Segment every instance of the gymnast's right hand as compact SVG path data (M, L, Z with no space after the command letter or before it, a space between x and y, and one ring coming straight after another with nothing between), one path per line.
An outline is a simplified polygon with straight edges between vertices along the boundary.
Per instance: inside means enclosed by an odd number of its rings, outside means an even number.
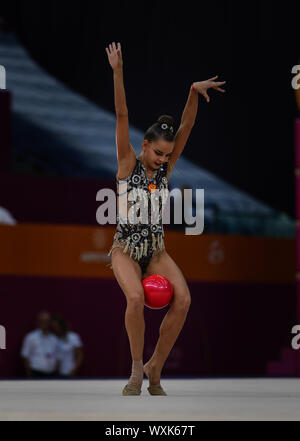
M121 44L119 43L117 44L117 48L115 42L111 43L113 44L109 44L109 50L106 46L106 51L108 58L110 64L113 70L117 69L122 68L123 64L121 48Z

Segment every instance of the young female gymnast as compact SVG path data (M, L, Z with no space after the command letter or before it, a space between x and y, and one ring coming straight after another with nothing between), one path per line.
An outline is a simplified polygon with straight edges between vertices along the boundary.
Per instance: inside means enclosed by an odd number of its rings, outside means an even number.
M161 212L163 204L159 203L159 223L122 223L122 217L118 216L117 228L109 255L111 255L111 266L117 281L126 296L127 304L125 316L125 325L129 340L132 359L132 371L128 383L123 390L123 395L140 395L144 372L148 376L149 382L148 392L152 395L167 395L160 384L160 375L165 362L184 324L191 301L190 292L182 272L167 252L164 245L164 235ZM209 103L210 99L206 91L211 88L224 92L220 87L226 82L215 82L216 76L205 81L193 83L190 89L188 99L184 109L178 131L174 133L173 117L162 115L146 132L142 146L142 152L137 158L129 139L129 124L123 77L123 59L120 43L112 42L106 50L108 60L113 71L116 120L116 141L118 165L117 180L118 196L122 195L122 187L128 193L133 190L143 190L143 194L150 198L152 191L166 189L171 172L177 160L182 153L195 121L198 105L198 93L202 94ZM173 284L174 296L171 305L160 326L159 338L153 354L143 367L143 355L145 324L143 312L144 308L144 291L141 279L153 274L164 275Z

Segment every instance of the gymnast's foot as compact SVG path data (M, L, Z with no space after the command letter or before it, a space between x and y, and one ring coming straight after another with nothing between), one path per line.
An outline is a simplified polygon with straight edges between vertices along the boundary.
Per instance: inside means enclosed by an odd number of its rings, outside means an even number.
M133 360L132 365L132 373L127 385L123 388L122 394L127 396L130 395L140 395L141 393L141 389L143 378L143 363L144 362L140 361Z
M163 389L160 384L160 371L155 368L155 365L151 364L149 360L144 366L144 372L148 378L149 380L149 386L147 389L150 395L167 395L165 391Z

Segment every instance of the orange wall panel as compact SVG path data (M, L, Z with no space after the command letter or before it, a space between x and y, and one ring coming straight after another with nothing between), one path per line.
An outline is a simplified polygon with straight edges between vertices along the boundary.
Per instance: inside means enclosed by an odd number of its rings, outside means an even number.
M112 243L115 227L107 227L37 224L25 224L13 226L0 225L0 274L7 275L66 276L112 278L113 274L112 270L107 266L111 259L106 255ZM296 259L296 243L294 239L228 235L203 234L196 236L188 236L181 232L166 231L165 243L167 251L174 259L188 280L196 280L220 282L241 281L291 283L295 283Z

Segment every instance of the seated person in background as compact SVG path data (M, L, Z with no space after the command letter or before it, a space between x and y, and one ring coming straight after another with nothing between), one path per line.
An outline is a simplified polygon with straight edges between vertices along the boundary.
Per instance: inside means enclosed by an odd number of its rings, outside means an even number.
M52 318L52 323L51 323L53 331L57 337L59 342L58 345L58 354L59 364L58 371L59 377L66 378L76 376L78 373L79 368L82 363L83 359L82 342L80 336L76 333L69 330L69 327L65 319L61 315L57 315Z
M24 338L22 346L21 353L27 377L52 377L56 375L57 362L58 340L55 335L50 332L51 317L48 311L41 311L37 316L37 329L27 334Z
M0 207L0 224L15 225L17 224L17 222L11 213L5 208L1 206Z

